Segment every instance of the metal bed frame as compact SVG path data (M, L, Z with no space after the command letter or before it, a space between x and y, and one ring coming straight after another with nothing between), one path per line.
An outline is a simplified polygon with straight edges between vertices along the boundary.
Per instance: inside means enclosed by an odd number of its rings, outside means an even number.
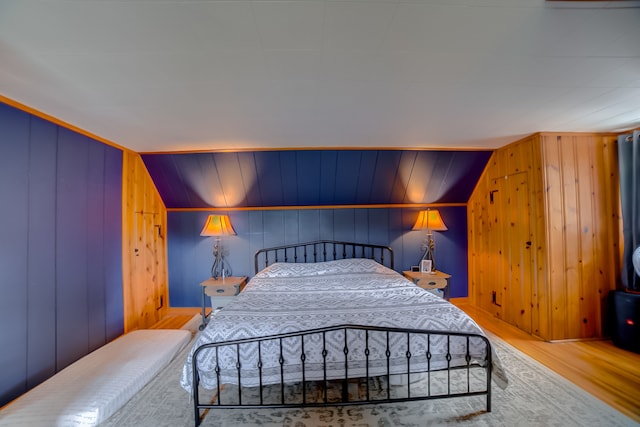
M195 426L199 426L203 415L207 410L222 408L287 408L341 406L413 401L470 396L486 396L486 412L491 412L491 390L492 356L491 344L487 338L479 334L357 325L341 325L290 333L205 344L198 347L191 356L193 369L192 392ZM393 252L390 247L345 242L317 241L306 243L262 249L255 254L255 267L257 272L260 264L266 266L274 262L316 262L355 257L372 258L393 268ZM300 386L301 394L294 400L288 400L285 396L285 366L287 361L283 355L283 340L299 340L301 349L296 361L301 367L300 378L295 382ZM198 356L204 350L215 351L217 387L212 398L202 402L198 365ZM255 352L257 348L258 396L243 396L241 354ZM263 348L275 346L280 352L278 358L280 380L275 386L263 383ZM221 369L217 362L220 352L235 354L237 378L237 393L219 382ZM313 356L322 358L322 380L308 378L306 361L311 359L309 350L305 350L305 341L323 342L321 353ZM354 348L362 352L359 368L361 373L364 359L364 375L357 375L357 380L364 384L364 398L349 395L349 383L355 379L349 374L355 371L353 358ZM401 342L406 346L402 357L406 362L406 369L399 373L390 369L391 348L394 342ZM432 369L433 354L431 344L433 339L446 340L446 354L437 353L446 360L447 369ZM463 366L452 365L451 339L460 340L466 343ZM382 334L386 341L383 359L373 360L370 341L373 334ZM474 361L470 353L470 339L481 339L484 345L484 361ZM330 353L326 345L329 334L341 334L337 337L345 343L339 355ZM443 375L446 379L446 391L432 389L432 375ZM421 374L428 387L418 392L412 388L412 378ZM279 388L278 402L266 398L263 391L266 386ZM387 384L381 389L373 390L370 385L371 379L382 378ZM392 375L399 375L406 379L406 385L390 385ZM369 366L374 363L386 365L386 371L373 374ZM422 355L412 354L410 350L416 341L426 350ZM314 387L321 390L321 398L312 398L306 391ZM335 379L335 361L338 357L341 361L341 378ZM332 356L333 365L328 368L327 356ZM481 379L471 384L471 376ZM334 376L329 375L328 370L332 371Z
M394 254L392 249L388 246L348 242L327 240L320 240L311 242L279 246L262 249L257 251L254 256L254 274L258 272L272 263L279 262L310 263L353 258L367 258L375 260L381 264L394 270Z

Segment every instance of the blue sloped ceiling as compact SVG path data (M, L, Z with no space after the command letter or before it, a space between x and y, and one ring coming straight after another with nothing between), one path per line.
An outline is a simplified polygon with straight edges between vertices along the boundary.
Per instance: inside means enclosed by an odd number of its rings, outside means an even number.
M364 150L297 150L190 153L143 154L142 158L167 208L171 209L263 207L417 204L440 203L447 204L466 203L492 152L489 151Z

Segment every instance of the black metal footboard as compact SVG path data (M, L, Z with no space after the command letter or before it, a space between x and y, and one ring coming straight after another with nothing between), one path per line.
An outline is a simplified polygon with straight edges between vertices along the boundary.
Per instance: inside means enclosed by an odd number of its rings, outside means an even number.
M334 406L400 402L468 396L486 396L486 411L491 412L491 389L492 355L490 342L486 337L476 334L352 325L343 325L304 331L201 345L192 354L192 389L195 425L200 425L203 410L222 408L284 408Z

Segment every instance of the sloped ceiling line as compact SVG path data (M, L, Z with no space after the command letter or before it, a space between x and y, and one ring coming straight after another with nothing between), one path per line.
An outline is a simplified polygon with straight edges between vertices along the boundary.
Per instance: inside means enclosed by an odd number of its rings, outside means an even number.
M466 203L490 156L492 151L354 150L284 150L276 151L196 153L142 154L143 159L167 209L249 208L358 205L439 204L455 204Z

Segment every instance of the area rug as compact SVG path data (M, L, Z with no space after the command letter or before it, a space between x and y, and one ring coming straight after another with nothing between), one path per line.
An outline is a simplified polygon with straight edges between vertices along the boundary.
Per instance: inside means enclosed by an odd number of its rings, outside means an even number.
M607 405L495 336L489 336L509 376L509 386L503 390L493 385L492 413L485 412L485 399L481 397L454 398L416 402L327 408L274 410L270 409L221 409L208 412L201 425L205 426L332 427L442 426L457 425L480 426L638 426L639 424ZM189 352L186 348L174 361L127 404L103 425L110 426L192 426L194 415L189 395L180 387L179 380L182 366Z

